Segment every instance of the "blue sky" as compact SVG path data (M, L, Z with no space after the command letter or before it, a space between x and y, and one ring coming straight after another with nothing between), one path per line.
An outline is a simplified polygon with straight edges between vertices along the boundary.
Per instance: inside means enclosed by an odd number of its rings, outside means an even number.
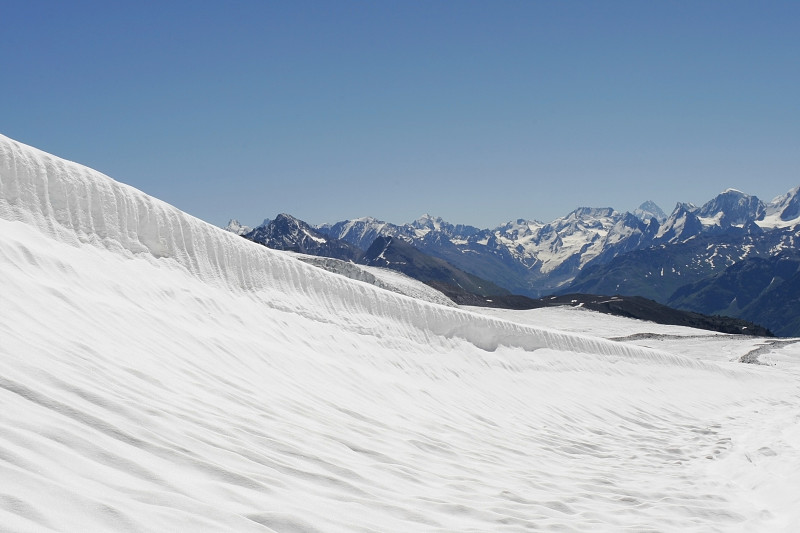
M491 227L515 218L550 220L583 205L631 210L649 198L669 212L677 201L701 203L730 186L768 200L800 184L800 2L687 1L683 2L394 1L59 2L29 0L2 2L0 42L0 133L94 168L219 226L234 217L250 225L284 211L315 224L369 215L401 224L427 212L455 222Z

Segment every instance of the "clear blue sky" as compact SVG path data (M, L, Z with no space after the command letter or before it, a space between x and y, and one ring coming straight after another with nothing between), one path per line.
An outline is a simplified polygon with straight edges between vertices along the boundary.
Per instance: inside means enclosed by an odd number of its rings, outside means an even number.
M94 168L219 226L233 216L250 225L284 211L316 224L369 215L400 224L427 212L452 221L489 228L517 217L549 221L582 205L631 210L649 198L669 212L677 201L703 202L731 186L767 200L800 184L800 2L672 1L333 1L204 1L68 2L7 0L0 4L0 133Z

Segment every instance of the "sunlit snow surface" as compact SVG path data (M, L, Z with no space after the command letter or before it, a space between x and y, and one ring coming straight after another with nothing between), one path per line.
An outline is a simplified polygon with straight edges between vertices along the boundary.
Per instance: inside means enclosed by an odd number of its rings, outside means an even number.
M731 363L763 342L612 318L577 310L483 311L461 310L423 302L316 268L213 227L97 173L0 137L0 531L622 531L795 531L800 523L800 397L797 345L776 346L759 357L772 367ZM623 344L601 338L630 338Z

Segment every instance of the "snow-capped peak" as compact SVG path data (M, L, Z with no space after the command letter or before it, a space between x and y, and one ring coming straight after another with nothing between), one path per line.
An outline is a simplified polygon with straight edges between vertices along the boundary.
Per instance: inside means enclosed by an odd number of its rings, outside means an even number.
M667 215L663 211L656 203L651 200L647 200L638 207L633 213L636 217L644 221L648 221L654 218L660 223L662 223L667 219Z
M656 241L675 242L682 241L698 234L702 231L703 226L697 215L698 208L694 204L678 202L673 211L660 227L656 237Z
M439 230L445 225L449 225L440 217L434 217L428 213L424 214L412 223L412 227L413 226L420 229L428 229Z
M704 226L719 226L723 228L733 226L743 226L763 217L765 210L765 205L755 196L749 195L735 189L729 188L701 207L697 214Z
M241 236L253 230L250 226L243 225L236 219L230 219L229 223L224 229L227 231Z
M775 198L770 203L766 204L764 216L758 223L762 228L792 227L800 223L800 187L795 187L786 193Z

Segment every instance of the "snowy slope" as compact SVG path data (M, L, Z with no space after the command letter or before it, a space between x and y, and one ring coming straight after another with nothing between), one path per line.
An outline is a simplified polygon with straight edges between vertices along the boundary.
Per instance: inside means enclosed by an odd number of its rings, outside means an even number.
M765 207L764 217L758 221L758 225L766 229L783 228L791 228L800 225L800 187L796 187L785 194L775 198L769 203Z
M292 254L300 260L328 271L353 279L371 284L387 290L412 297L417 300L421 300L455 308L456 304L441 292L419 281L394 270L384 268L367 266L332 258L285 252Z
M783 348L777 367L743 365L606 340L423 302L308 265L218 229L96 172L0 137L0 492L0 522L4 531L363 531L680 530L792 530L800 518L800 464L796 349Z

